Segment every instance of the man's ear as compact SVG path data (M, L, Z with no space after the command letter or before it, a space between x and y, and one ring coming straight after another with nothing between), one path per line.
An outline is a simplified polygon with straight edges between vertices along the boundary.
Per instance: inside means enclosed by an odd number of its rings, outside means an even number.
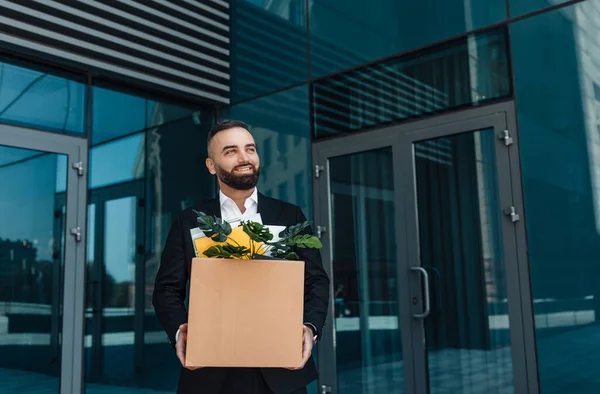
M211 174L214 175L216 174L216 169L213 161L211 158L207 158L205 162L206 166Z

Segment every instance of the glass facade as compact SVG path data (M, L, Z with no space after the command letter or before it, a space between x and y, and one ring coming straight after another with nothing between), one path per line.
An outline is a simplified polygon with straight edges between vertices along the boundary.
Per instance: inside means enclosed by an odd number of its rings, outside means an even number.
M62 307L62 293L61 284L64 280L64 256L60 251L65 236L61 229L61 222L56 220L55 201L57 177L66 177L64 169L58 168L65 165L58 154L10 147L0 145L2 160L0 167L0 178L3 184L11 187L2 187L0 193L0 374L10 373L11 380L18 381L37 380L35 386L43 391L57 392L59 385L58 376L61 370L61 336L60 311ZM22 386L5 381L0 384L0 391L13 392Z
M422 386L425 393L517 393L523 379L542 394L573 392L588 394L600 392L597 370L600 273L600 36L600 0L425 0L421 1L231 0L231 104L190 103L115 85L108 78L96 81L91 70L51 71L50 66L24 62L0 48L0 281L0 389L57 391L61 382L62 284L66 279L67 205L73 170L66 154L15 147L2 142L10 126L88 142L89 168L85 170L87 211L83 366L84 391L94 394L109 390L164 393L176 390L180 366L154 313L151 297L167 232L179 211L216 194L216 183L205 167L207 130L218 120L239 119L251 125L261 160L260 193L297 204L315 224L324 225L325 263L333 279L331 321L318 348L322 380L309 386L312 394L333 387L333 393L411 392ZM348 153L314 156L323 147L350 146L353 138L395 129L452 128L435 121L512 103L499 130L497 123L436 137L410 140L411 149L398 156L396 140L374 147L353 145ZM400 269L403 263L424 267L429 276L430 313L416 324L426 291L411 291L425 282L418 274ZM419 253L409 262L409 230L414 225ZM508 242L507 227L523 225L522 238ZM501 206L499 197L521 193L512 206ZM526 353L535 373L523 372L520 353ZM516 157L500 158L498 144L505 144ZM515 330L520 330L535 350L526 349ZM419 204L405 207L409 193ZM406 175L414 176L414 185L405 184ZM327 187L316 187L324 176ZM398 224L398 212L407 214Z
M0 122L42 129L62 133L77 135L85 135L86 106L87 88L83 78L64 77L24 66L19 63L0 57Z
M310 165L310 135L308 97L308 85L298 87L225 108L220 113L220 119L241 119L249 124L257 145L257 150L261 159L260 174L258 189L265 195L291 202L300 206L307 217L311 217L311 203L312 191L310 187L311 176Z
M600 30L600 1L586 1L575 5L519 21L511 26L512 45L518 121L521 144L522 171L533 303L535 318L540 385L542 394L561 393L569 390L584 394L598 392L600 379L596 373L596 356L600 348L600 339L597 334L600 321L600 116L600 50L596 38Z
M316 138L357 131L401 121L470 106L477 106L511 95L510 76L506 34L504 28L462 38L435 49L423 51L319 80L313 84L314 130Z
M506 19L506 6L504 0L453 0L449 1L431 0L414 1L406 0L382 0L370 3L359 0L349 0L342 2L334 0L315 0L310 2L311 73L314 78L380 59L384 57L415 49L464 33L487 26Z

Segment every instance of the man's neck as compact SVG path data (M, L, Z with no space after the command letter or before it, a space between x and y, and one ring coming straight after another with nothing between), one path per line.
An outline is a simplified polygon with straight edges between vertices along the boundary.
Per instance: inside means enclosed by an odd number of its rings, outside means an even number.
M234 189L224 184L220 184L220 189L224 195L230 198L237 206L242 214L246 211L245 204L246 199L250 197L254 192L255 188L248 190L240 190Z

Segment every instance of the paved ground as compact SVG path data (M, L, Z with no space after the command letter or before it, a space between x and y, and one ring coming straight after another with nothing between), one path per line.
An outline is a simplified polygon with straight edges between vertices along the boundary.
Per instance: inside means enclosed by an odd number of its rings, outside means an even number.
M600 325L590 325L580 328L574 328L567 332L550 337L538 337L539 366L542 383L541 392L545 394L562 394L566 393L589 394L596 394L600 392L600 377L598 366L600 362ZM512 370L509 347L490 351L446 349L430 353L429 358L431 382L431 394L512 394ZM402 360L394 363L381 364L368 370L352 369L339 373L339 394L403 394L404 366ZM58 380L45 375L0 368L0 393L55 394L58 388ZM88 384L85 391L89 394L165 394L173 392L128 387Z
M600 394L600 330L600 325L589 325L581 328L573 328L567 332L550 337L537 337L538 346L539 370L542 383L541 390L542 394L563 394L567 393L588 394ZM431 394L513 394L512 373L512 362L510 356L510 347L489 351L449 349L429 353ZM376 367L365 370L358 369L345 371L338 376L339 394L403 394L404 366L402 360L394 363L380 364Z

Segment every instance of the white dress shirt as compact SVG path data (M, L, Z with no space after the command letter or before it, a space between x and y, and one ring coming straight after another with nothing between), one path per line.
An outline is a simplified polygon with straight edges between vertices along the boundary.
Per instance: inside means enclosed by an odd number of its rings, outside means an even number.
M219 191L219 197L221 213L221 218L229 222L238 220L243 219L248 216L257 214L258 210L258 191L255 187L253 194L246 199L244 203L245 209L244 213L242 213L234 201L223 193L222 191Z

